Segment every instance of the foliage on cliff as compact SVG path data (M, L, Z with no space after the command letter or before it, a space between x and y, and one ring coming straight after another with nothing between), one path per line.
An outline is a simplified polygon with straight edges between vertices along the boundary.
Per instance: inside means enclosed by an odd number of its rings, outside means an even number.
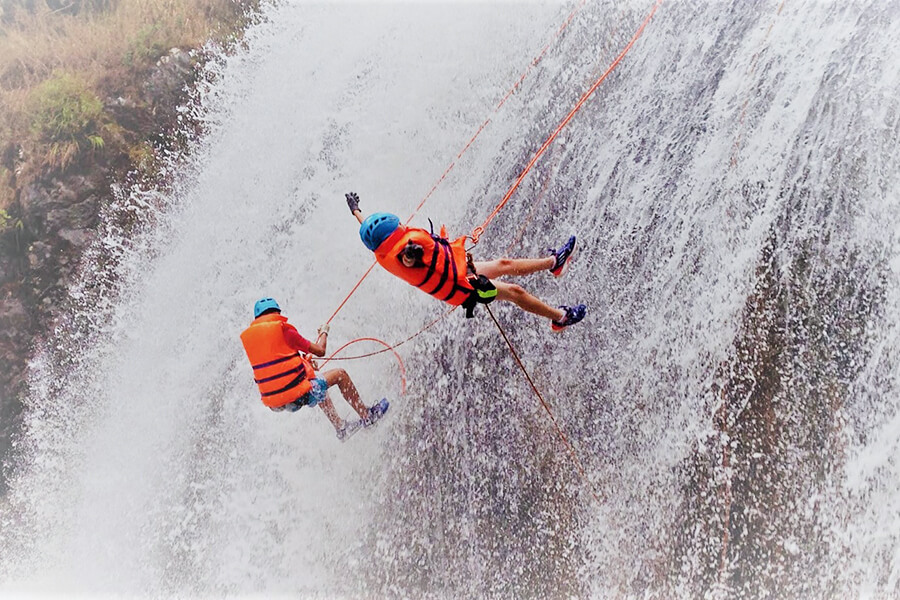
M258 0L0 0L0 197L0 208L9 208L26 182L46 172L66 170L77 162L94 159L121 164L146 154L146 139L158 125L139 118L129 118L120 108L124 98L134 103L128 107L140 112L142 99L140 91L148 72L171 48L198 48L210 40L226 41L240 32Z

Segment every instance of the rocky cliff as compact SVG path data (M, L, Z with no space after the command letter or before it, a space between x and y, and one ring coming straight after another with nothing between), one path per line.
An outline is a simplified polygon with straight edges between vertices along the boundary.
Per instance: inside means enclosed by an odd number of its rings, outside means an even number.
M182 143L183 121L179 123L178 107L189 101L192 88L205 57L200 52L174 48L160 59L151 70L134 80L140 82L109 86L110 93L103 100L104 109L117 125L115 133L125 141L116 147L83 153L65 168L36 168L25 149L13 142L6 145L0 166L11 177L15 196L3 212L4 218L0 226L0 458L4 465L0 483L0 493L5 492L9 466L7 460L21 423L23 400L27 385L27 366L36 344L54 325L67 287L77 274L82 254L96 237L102 209L111 201L113 187L125 185L135 176L149 176L146 163L153 154L170 150ZM124 147L146 149L141 155L121 151Z

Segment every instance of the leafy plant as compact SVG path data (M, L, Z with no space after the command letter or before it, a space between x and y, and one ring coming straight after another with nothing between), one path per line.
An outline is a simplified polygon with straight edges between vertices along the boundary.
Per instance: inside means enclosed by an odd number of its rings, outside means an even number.
M128 66L131 67L144 65L152 63L161 57L166 51L166 45L163 39L163 31L158 24L153 24L141 28L135 37L130 43L122 61Z
M24 225L21 219L16 219L9 214L5 209L0 209L0 233L6 232L7 230L14 229L18 232L21 232L24 227Z
M58 74L36 87L29 96L28 113L31 130L37 142L47 147L46 156L47 161L51 166L64 168L70 164L82 149L98 150L103 148L105 142L99 133L103 126L104 116L102 103L95 93L89 89L85 83L76 77L68 74Z

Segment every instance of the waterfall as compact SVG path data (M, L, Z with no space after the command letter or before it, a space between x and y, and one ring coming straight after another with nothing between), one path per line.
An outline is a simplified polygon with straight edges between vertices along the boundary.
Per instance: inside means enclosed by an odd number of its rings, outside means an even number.
M261 404L238 338L258 297L273 296L305 337L332 314L371 262L342 194L358 191L364 211L390 210L406 218L439 180L413 225L446 224L453 238L479 225L574 104L623 49L650 10L653 2L587 3L557 37L574 4L366 4L281 2L248 32L246 48L213 64L198 103L205 130L188 155L171 160L171 190L122 190L70 296L65 316L32 363L27 411L8 496L0 500L0 587L2 591L160 596L290 595L295 597L728 598L888 597L900 593L900 266L900 151L900 4L874 0L840 3L771 0L725 4L663 2L640 39L545 153L473 250L476 259L538 256L577 233L580 250L569 272L559 280L541 272L515 281L552 304L587 303L586 321L554 335L545 321L501 302L491 307L586 469L583 478L485 310L469 321L458 310L400 349L409 389L401 395L401 371L390 353L342 363L369 404L387 396L393 407L378 427L340 443L320 410L273 414ZM377 268L333 320L330 349L365 335L400 343L447 309ZM119 227L123 214L142 214L133 228ZM335 404L344 416L351 411L335 389ZM346 354L378 349L357 343Z

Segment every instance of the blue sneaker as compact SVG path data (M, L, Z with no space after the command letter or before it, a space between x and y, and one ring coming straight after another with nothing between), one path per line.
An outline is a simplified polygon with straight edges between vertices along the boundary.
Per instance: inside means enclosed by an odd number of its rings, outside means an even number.
M555 277L560 277L564 272L574 252L576 245L576 237L572 235L565 244L558 249L548 249L550 253L554 256L555 262L553 266L550 270Z
M558 307L565 311L564 317L558 321L552 321L551 327L553 331L560 331L566 327L579 322L586 316L586 305L581 304L572 307L566 306L562 306Z
M368 408L369 415L363 422L364 427L368 428L375 424L387 411L389 407L389 402L385 398Z

